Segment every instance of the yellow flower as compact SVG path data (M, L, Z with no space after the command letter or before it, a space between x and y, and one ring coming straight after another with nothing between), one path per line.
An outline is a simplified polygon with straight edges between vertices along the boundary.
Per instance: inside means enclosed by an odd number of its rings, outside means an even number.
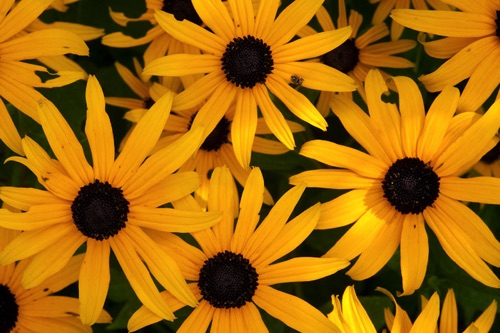
M373 24L377 24L383 22L390 14L391 10L395 9L401 9L410 8L410 0L374 0L370 0L370 3L379 3L373 15L372 22ZM451 10L451 7L447 5L441 0L411 0L413 7L420 10L427 10L428 8L427 4L434 9L443 10ZM396 22L392 21L391 24L391 39L395 40L399 39L404 29L402 25Z
M339 7L338 28L342 28L349 25L352 29L352 34L344 43L335 49L323 54L318 60L323 63L339 70L349 75L357 84L357 90L365 100L365 95L363 85L367 74L370 69L382 67L389 68L407 68L415 66L412 62L406 59L394 56L394 54L405 52L415 47L416 42L411 40L400 40L387 42L373 43L389 35L389 31L386 24L381 22L373 26L358 37L358 32L364 18L357 12L352 10L347 18L344 0L339 0ZM336 29L328 11L322 6L316 14L316 16L322 29L325 31ZM329 102L334 93L329 91L321 91L317 106L318 110L325 116L330 112ZM298 34L303 37L316 33L311 27L306 26ZM385 78L390 76L382 71L381 71Z
M345 290L342 299L342 305L340 302L338 296L332 296L333 311L327 317L340 328L341 333L376 333L376 330L371 320L357 297L354 286L348 286Z
M236 100L236 108L232 124L232 140L236 158L243 167L248 168L258 120L257 105L271 131L288 149L293 149L295 145L292 132L280 111L269 96L269 91L282 101L295 116L325 131L327 122L310 101L302 94L289 85L293 76L301 77L303 87L319 90L336 91L354 91L354 82L346 75L323 64L298 61L319 56L338 46L351 35L350 27L321 33L290 42L299 30L308 23L323 1L319 0L299 0L292 3L275 18L280 2L276 0L261 1L255 16L251 0L229 1L234 21L221 0L193 0L194 7L211 32L186 20L178 22L173 15L158 11L154 14L160 26L172 36L203 51L201 55L175 54L157 59L146 66L144 71L145 75L176 76L204 73L209 73L179 94L174 101L173 110L185 110L193 107L208 99L193 121L193 128L203 124L206 128L205 137L213 130L226 113L230 105Z
M32 22L51 4L53 0L22 0L16 3L12 0L8 0L0 2L0 97L39 123L40 119L37 110L38 101L44 97L35 88L43 87L47 88L58 87L71 83L84 77L84 73L62 72L51 74L58 77L43 82L35 72L50 73L44 66L23 62L26 60L49 56L56 56L70 53L80 55L88 55L89 50L82 39L70 32L58 29L47 29L26 34L22 31ZM0 131L0 139L12 150L18 154L23 155L20 137L2 101L0 101Z
M238 163L232 147L231 136L231 126L235 109L233 104L214 129L206 138L194 156L186 161L184 165L180 167L179 171L196 171L200 178L200 186L195 192L195 197L202 208L206 208L209 186L209 173L216 167L226 165L240 185L245 186L251 169L245 169ZM192 122L200 107L196 107L187 110L175 112L171 114L165 126L162 136L159 140L156 149L164 148L176 140L190 129ZM259 117L252 151L264 154L275 155L284 153L288 151L282 143L259 136L271 134L269 129L263 119ZM145 115L146 109L136 109L126 113L124 118L136 123ZM155 83L150 90L154 100L165 94L169 90L165 86ZM305 130L302 126L294 122L286 121L294 133ZM264 197L264 203L271 206L274 201L269 191L265 188Z
M322 213L316 229L329 229L354 224L347 232L325 255L351 259L360 256L347 274L356 280L366 279L377 273L388 261L399 246L404 294L410 294L420 287L426 272L429 249L425 225L429 226L450 258L475 279L490 287L500 288L500 281L485 262L500 267L500 244L479 216L460 201L493 204L500 204L500 179L491 177L459 178L475 163L499 141L495 134L500 126L500 99L482 116L469 111L453 117L459 98L459 90L452 87L444 88L426 114L420 92L415 82L406 77L393 77L399 95L399 111L395 104L383 102L380 97L389 90L379 71L371 70L365 81L369 116L348 98L332 98L331 107L349 133L368 153L352 148L321 140L314 140L304 144L300 153L335 168L307 171L291 177L290 182L295 185L304 182L310 187L352 190L322 205Z
M387 307L384 311L385 321L391 333L417 333L421 332L450 333L458 333L458 319L456 299L453 290L449 289L447 293L440 313L439 309L440 301L439 296L436 291L429 300L422 297L422 310L417 319L412 324L407 313L398 305L395 299L390 292L382 288L376 288L391 298L395 305L396 309L395 316ZM497 310L497 303L494 299L489 307L472 323L467 327L464 333L489 333L493 324ZM438 317L439 319L439 327L438 324Z
M313 230L319 218L319 204L306 210L287 223L289 217L305 189L303 185L296 186L284 194L259 225L259 214L263 200L264 183L260 169L253 168L241 197L239 214L232 193L235 188L229 169L225 168L215 168L211 180L208 210L223 210L223 217L220 223L211 228L193 234L202 251L181 241L177 236L154 232L148 234L167 251L171 250L178 254L176 258L187 280L193 281L190 286L200 303L182 324L177 332L205 332L211 323L211 332L268 332L256 306L299 332L341 332L322 313L301 299L272 288L273 284L315 280L332 274L348 265L347 261L331 258L298 257L272 264L277 260L291 252L305 240ZM162 320L143 306L131 318L128 325L130 332ZM163 292L163 298L177 309L185 305L173 299L169 292ZM200 209L192 199L188 198L173 204Z
M422 42L427 53L434 58L449 59L434 72L420 77L420 81L425 85L426 89L432 92L441 91L448 85L455 85L466 79L469 79L461 95L458 106L458 111L477 111L498 87L500 82L500 0L479 0L475 1L447 0L445 2L461 10L457 11L393 10L391 16L394 20L414 30L444 36L444 38L429 42Z
M86 244L85 258L80 270L79 287L82 322L89 325L95 322L103 306L109 286L109 257L112 250L132 287L141 301L159 316L172 321L173 312L162 299L143 261L147 264L152 273L163 286L188 305L194 306L197 302L187 285L175 261L144 234L143 227L168 232L191 232L211 226L220 219L220 214L182 211L170 208L155 208L190 194L198 187L197 173L173 173L201 144L203 129L190 131L176 143L148 157L156 143L167 119L173 98L173 93L167 94L155 104L138 125L116 160L111 122L106 113L103 93L96 77L90 76L87 84L86 97L88 110L85 131L90 149L93 167L88 163L82 146L59 111L47 100L40 102L41 125L57 160L53 160L39 145L28 137L22 139L27 158L13 157L9 159L24 164L37 176L38 180L47 190L31 188L0 187L0 200L25 212L15 213L0 209L0 227L24 231L0 253L0 264L7 264L27 257L34 256L22 279L23 284L27 289L36 286L49 276L59 271L82 244Z
M21 279L25 270L29 264L29 258L16 263L0 266L0 332L38 332L42 333L63 332L77 332L88 333L93 331L90 327L82 324L79 318L79 299L63 296L50 296L78 280L79 268L84 259L84 255L77 255L69 260L66 266L59 272L51 276L36 287L27 289L22 286ZM21 231L0 228L0 251L9 242L18 235ZM111 323L111 318L106 311L101 311L96 319L97 323Z

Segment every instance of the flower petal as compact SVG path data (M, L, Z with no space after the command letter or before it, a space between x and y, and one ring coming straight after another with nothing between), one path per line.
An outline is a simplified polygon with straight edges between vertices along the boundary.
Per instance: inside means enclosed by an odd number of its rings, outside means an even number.
M171 309L161 297L148 270L143 263L133 246L130 246L130 241L128 237L121 237L126 233L125 229L115 237L109 238L109 242L114 253L121 267L131 286L142 303L157 315L166 320L174 320L174 315Z
M344 168L351 170L361 176L371 178L383 178L387 170L387 166L379 160L356 149L323 140L312 140L305 143L300 150L300 154L318 161L333 167Z
M62 204L51 204L37 205L32 207L27 211L23 213L15 213L11 212L6 209L0 209L0 226L5 228L19 230L34 230L50 226L54 224L58 224L72 222L72 213L69 204L66 203Z
M182 324L177 331L177 333L207 332L209 326L212 321L215 312L221 311L212 306L206 300L202 300L199 304L188 317L184 320Z
M380 186L381 180L368 178L361 176L349 170L327 169L321 169L317 170L311 170L305 171L291 177L289 180L291 184L296 185L304 182L307 187L337 189L370 188L374 186Z
M403 282L403 295L410 295L421 286L426 272L429 253L429 248L427 235L424 222L423 215L419 214L420 215L407 214L404 219L401 237L400 255L401 257L401 267Z
M335 258L319 258L297 257L259 269L259 285L271 285L280 283L295 282L313 281L333 274L349 265L348 261L342 260Z
M10 11L7 9L8 13L7 16L3 17L0 23L0 42L7 40L18 33L27 26L41 14L54 0L24 0L15 5ZM6 4L10 2L7 1Z
M172 76L183 76L204 73L208 73L217 71L221 69L221 61L219 57L209 54L173 54L156 59L151 62L144 67L143 75Z
M472 13L452 11L415 10L405 9L396 9L391 12L391 18L395 21L414 30L445 36L456 37L478 37L487 36L495 33L495 28L493 24L493 20L487 16L482 15L478 13Z
M305 332L330 332L339 333L341 332L326 316L306 302L299 298L274 289L266 285L259 285L252 300L261 308L272 316L280 320L290 327L298 331Z
M104 306L108 291L110 279L110 270L109 266L110 246L107 241L97 241L90 238L87 242L87 248L85 258L81 268L79 282L80 317L84 325L91 325L96 322Z
M227 43L236 37L235 25L237 27L242 24L247 22L236 22L238 17L238 12L233 11L235 18L234 22L228 12L225 5L221 1L211 0L204 0L200 1L194 0L192 3L198 14L204 23L214 32L216 36L224 39ZM253 31L244 33L244 36L253 32ZM232 9L235 3L230 3ZM250 19L253 20L253 13Z
M469 178L449 177L445 177L440 180L440 186L439 190L445 195L454 199L467 202L476 202L500 205L500 179L493 177L479 177Z
M231 125L231 137L236 158L242 167L246 169L249 168L254 138L257 125L257 106L255 98L250 89L244 89L242 92L237 94L236 99L236 108Z
M437 328L437 322L439 315L439 295L435 292L430 299L426 306L422 310L418 317L415 321L411 330L410 333L425 332L435 332Z

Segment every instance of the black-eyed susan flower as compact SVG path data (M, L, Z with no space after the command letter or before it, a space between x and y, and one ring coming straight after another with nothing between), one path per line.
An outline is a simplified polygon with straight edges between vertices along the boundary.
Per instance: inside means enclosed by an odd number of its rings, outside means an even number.
M451 7L446 4L440 0L374 0L370 0L370 3L378 3L377 7L373 15L372 20L372 24L377 24L382 22L386 20L390 13L394 9L406 9L410 8L410 1L413 8L421 10L426 10L430 7L434 9L441 10L451 10ZM404 26L396 22L392 21L391 24L391 39L396 40L400 38L404 30Z
M2 1L0 5L0 96L22 112L39 122L40 119L37 112L38 101L44 97L35 88L47 88L60 87L85 77L85 73L79 72L65 72L51 73L55 77L44 82L35 72L49 73L48 69L43 66L25 62L27 60L47 56L56 56L66 54L88 55L89 50L83 40L73 33L58 29L47 29L26 34L22 31L32 22L51 4L52 0L23 0L18 2L10 1ZM18 154L23 154L19 135L11 120L0 122L0 139L12 150ZM0 101L0 117L7 118L8 114L3 111L4 107L3 101Z
M464 80L469 79L459 99L458 111L476 111L492 94L498 88L500 81L500 0L461 1L457 0L446 0L445 2L459 9L461 11L394 10L391 14L392 19L411 29L446 37L428 42L421 40L427 53L434 58L449 59L434 72L422 76L418 79L423 83L428 91L433 92L441 91L448 85L456 85Z
M420 92L415 82L406 77L393 77L399 95L399 106L382 101L381 96L389 90L379 71L373 70L368 73L365 85L369 112L369 117L350 99L339 97L332 98L331 107L349 133L368 153L327 141L315 140L305 143L300 153L335 168L307 171L291 177L290 182L295 185L304 182L310 187L352 190L322 205L322 213L317 229L338 228L356 222L325 255L344 258L348 260L360 256L347 274L357 281L373 276L386 264L399 246L404 294L411 294L421 285L426 272L429 250L425 225L429 226L450 258L475 279L490 287L500 288L500 281L487 264L500 267L500 244L482 220L473 211L460 201L493 204L500 204L500 179L491 177L459 178L464 173L498 142L497 132L500 125L500 99L483 116L470 112L454 116L459 98L459 89L448 87L437 97L426 114Z
M363 85L364 81L369 70L373 68L409 68L415 66L412 62L401 57L394 56L394 54L406 52L415 47L416 42L412 40L402 40L374 43L389 35L389 30L386 24L381 22L373 26L363 33L357 36L363 20L362 15L351 9L349 17L346 14L346 9L344 0L339 0L339 14L337 28L343 28L351 25L352 31L351 37L338 47L322 55L319 59L319 61L344 73L353 78L357 85L357 90L364 99L365 95ZM326 31L335 29L335 25L330 15L322 5L316 14L319 23L322 29ZM329 101L335 92L327 91L321 91L317 104L318 109L325 117L330 112ZM316 33L313 28L306 26L298 33L303 37ZM382 71L384 77L390 76Z
M293 114L312 125L325 130L327 125L326 120L306 97L291 86L293 76L301 77L303 87L319 90L334 91L353 91L355 87L353 80L339 71L320 63L300 62L300 60L318 57L343 43L351 34L350 27L316 34L299 40L291 41L298 31L307 24L321 5L322 0L303 0L295 1L287 7L275 19L280 1L261 1L255 16L251 0L229 1L233 19L221 0L193 0L193 6L211 32L186 20L179 21L171 14L157 11L155 16L160 26L171 35L183 42L197 47L203 51L201 55L179 54L171 55L155 60L145 67L145 75L180 76L192 74L209 73L179 94L174 101L173 110L186 110L207 100L193 121L193 127L203 124L206 128L205 137L214 129L226 113L230 105L236 100L236 107L232 123L232 140L236 158L244 168L249 166L253 143L258 121L257 111L258 107L272 133L290 150L295 146L293 135L281 112L276 106L269 95L269 91L284 103Z
M439 308L440 304L439 294L436 291L429 300L422 296L422 310L413 323L411 321L407 313L397 303L395 299L390 292L382 288L377 289L391 298L395 305L396 310L394 315L389 308L384 309L385 322L391 333L412 333L425 332L458 333L458 316L457 305L453 289L449 289L446 295L440 312ZM462 332L466 333L488 333L493 325L497 310L497 303L494 299L486 310L472 323Z
M84 258L83 254L71 258L61 271L51 276L36 287L28 289L22 286L21 278L31 259L25 259L17 263L11 263L7 265L0 265L0 332L4 333L27 332L36 332L45 333L60 332L89 333L93 330L88 326L82 324L79 318L79 299L65 296L50 296L78 280L80 266ZM0 228L0 251L21 232L16 230ZM111 323L111 318L107 312L102 310L95 321L99 323Z
M188 245L172 234L149 232L150 237L167 250L177 253L177 259L186 279L191 281L190 286L200 303L182 324L177 332L206 332L211 323L211 332L268 332L257 307L296 330L303 332L340 332L337 327L318 310L299 298L280 291L270 286L280 283L310 281L332 274L348 265L348 261L331 258L298 257L275 263L279 259L292 251L308 237L319 218L319 203L287 222L306 186L300 185L292 188L281 197L259 225L259 213L263 200L264 184L262 175L258 167L252 170L242 195L238 210L232 194L236 187L228 168L215 168L211 179L208 206L208 210L223 210L223 217L220 223L213 227L193 234L202 250ZM143 306L131 318L128 325L129 331L135 331L162 319ZM173 204L200 209L191 197ZM179 309L184 305L174 299L168 292L163 292L164 299Z
M345 290L342 297L342 304L337 296L332 296L333 311L328 314L328 318L339 328L341 333L352 333L356 332L371 333L375 333L377 332L370 318L357 297L354 286L348 286Z
M231 136L231 126L235 109L233 104L211 133L207 136L197 152L180 167L179 171L196 171L200 178L200 186L195 192L195 196L202 208L206 208L209 186L209 173L216 167L226 165L240 185L245 186L251 169L245 169L238 163L232 147ZM200 107L195 107L188 110L173 112L168 119L163 132L155 149L160 149L174 142L191 128L192 122ZM262 118L259 117L252 151L264 154L272 155L283 154L289 150L281 143L261 136L272 134ZM168 87L155 83L151 88L152 100L156 100L168 91ZM124 117L134 123L138 122L147 110L137 109L126 113ZM305 130L302 126L290 121L286 121L293 133ZM274 200L266 188L264 194L264 203L268 205L273 204Z
M52 159L37 143L26 136L22 141L26 158L14 157L10 159L26 165L37 177L46 190L32 188L0 187L0 200L24 212L14 213L4 209L0 211L0 226L24 231L0 252L0 264L6 264L28 257L33 257L22 278L24 288L31 288L38 285L46 278L59 271L82 244L86 244L85 260L81 266L79 281L80 314L83 323L91 324L96 321L105 301L110 281L109 257L112 250L138 298L156 314L170 320L174 319L172 311L162 299L144 262L159 283L188 305L194 306L197 302L187 285L176 263L169 254L164 252L143 232L143 227L164 232L190 232L211 226L220 219L220 214L215 212L205 213L158 207L188 195L196 189L199 181L196 173L173 173L201 144L203 129L191 131L167 148L150 155L167 120L174 93L167 94L155 104L137 125L129 140L116 159L111 123L106 113L103 93L96 77L90 76L87 84L86 97L88 110L85 131L91 153L92 167L87 161L82 146L59 111L48 100L40 101L39 112L43 129L56 160Z

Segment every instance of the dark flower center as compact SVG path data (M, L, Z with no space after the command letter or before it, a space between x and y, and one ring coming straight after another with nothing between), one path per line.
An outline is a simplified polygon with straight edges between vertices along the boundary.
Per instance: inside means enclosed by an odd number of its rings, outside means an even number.
M226 46L226 50L222 57L222 69L226 76L227 81L232 83L241 88L252 88L258 83L265 83L267 75L272 72L274 63L272 56L272 52L269 46L260 39L247 35L249 36L235 38Z
M439 195L440 178L433 170L430 166L418 158L406 158L396 160L388 170L382 183L382 187L384 192L384 196L397 211L403 214L418 214L423 212L428 206L432 205Z
M348 39L342 44L338 47L321 56L320 61L325 64L338 70L346 74L353 70L359 61L359 49L356 47L353 39Z
M484 155L481 159L481 161L487 164L491 164L498 160L500 157L500 142L498 142L495 147L494 147Z
M152 98L148 98L148 99L144 101L144 107L145 109L149 109L153 106L155 102Z
M497 17L495 21L497 26L496 32L496 36L500 38L500 10L497 10L496 13Z
M200 271L198 285L204 298L215 308L239 308L251 301L258 285L258 275L255 268L250 264L249 260L240 255L229 251L219 253L206 261Z
M0 333L6 333L10 332L15 328L17 321L19 312L19 308L15 296L7 285L0 284Z
M191 0L164 0L162 10L169 13L173 14L176 20L181 21L185 19L189 21L198 25L202 25L202 21L194 8Z
M103 183L96 179L95 182L82 187L79 192L71 207L73 220L79 231L86 236L98 240L107 239L117 234L120 230L126 226L127 218L129 211L129 203L124 197L121 189L113 187L107 182Z
M210 152L211 151L218 151L222 145L229 142L228 135L229 137L231 122L224 116L219 122L211 133L207 137L201 145L200 149ZM190 129L193 121L197 113L194 113L188 127L188 131Z

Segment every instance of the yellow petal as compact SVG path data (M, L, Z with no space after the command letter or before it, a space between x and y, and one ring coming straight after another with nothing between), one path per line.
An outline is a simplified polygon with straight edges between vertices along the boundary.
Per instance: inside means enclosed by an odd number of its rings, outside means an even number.
M360 302L355 292L354 286L348 286L345 290L342 299L342 312L345 319L349 324L350 329L354 332L375 333L376 330L370 318Z
M264 182L262 174L258 167L252 169L248 178L240 200L240 211L231 246L233 252L240 253L253 233L259 221L261 207L262 205L264 189Z
M420 10L396 9L391 12L391 18L395 21L405 26L415 30L444 36L457 37L479 37L494 34L495 30L492 20L488 17L477 13L472 13L452 11L438 11Z
M274 49L272 54L275 64L283 64L300 60L318 57L338 47L351 36L352 30L350 26L349 27L328 31L317 33L308 37L304 37L283 45L279 46Z
M314 159L329 166L348 169L363 177L376 178L382 179L387 171L387 166L379 160L356 149L345 146L339 145L335 143L323 140L311 140L304 144L300 151L301 155Z
M453 290L449 288L443 303L440 317L439 330L441 332L452 332L450 333L458 332L458 319L456 299Z
M83 324L88 325L94 324L102 311L107 295L110 279L109 259L110 251L110 244L106 241L97 241L90 238L87 243L87 248L85 258L81 268L79 283L80 315Z
M53 104L47 100L43 100L39 102L39 114L41 119L41 123L48 141L54 153L65 169L71 177L79 186L83 186L93 182L94 178L93 171L86 159L81 144L74 134L73 131L64 118Z
M221 310L212 307L206 300L202 300L200 303L193 311L183 322L177 331L177 333L206 332L214 316L214 313Z
M274 75L269 75L266 80L266 85L272 93L286 105L295 116L312 125L322 130L326 130L327 124L326 120L324 118L315 107L304 95L292 88L282 79Z
M493 177L479 177L469 178L449 177L445 177L440 180L440 192L447 196L457 200L469 202L476 202L500 205L500 179Z
M7 147L19 155L24 155L21 142L21 138L6 108L4 103L0 99L0 140L5 143Z
M174 54L163 57L154 60L145 66L143 73L145 75L170 76L183 76L204 73L208 73L221 70L221 62L220 57L208 54Z
M429 249L428 240L425 228L424 220L421 214L417 215L409 214L404 217L402 233L401 234L401 245L400 250L401 260L401 268L403 283L403 295L410 295L421 286L426 272L429 253Z
M170 92L161 97L146 113L137 124L129 137L120 154L116 159L112 167L110 177L110 181L115 187L120 187L129 181L137 171L144 160L151 152L158 140L170 113L174 95ZM124 192L128 195L130 193Z
M174 315L171 309L161 297L148 270L143 263L133 246L131 246L128 238L121 237L121 234L125 234L125 229L116 236L109 239L109 242L114 253L121 267L131 286L142 303L158 316L167 320L174 320Z
M21 1L9 11L6 7L8 14L0 23L0 42L7 40L18 33L39 16L54 0L24 0ZM9 0L4 3L9 5ZM10 2L10 3L12 7L12 2Z
M427 304L418 317L415 321L411 330L410 333L425 332L434 332L437 327L437 322L439 315L439 295L435 292L432 296Z
M224 5L221 1L208 0L206 1L193 1L193 6L196 10L202 20L218 37L222 37L227 43L236 37L235 25L240 24L245 24L242 22L233 22L233 21ZM238 13L236 12L235 18L237 20ZM253 20L253 14L250 19Z
M235 114L231 124L231 137L236 158L242 167L246 169L249 168L254 138L257 125L257 106L256 101L250 89L244 89L242 92L237 94Z
M306 302L299 298L282 292L265 285L259 285L252 300L261 308L272 316L280 320L290 327L298 331L305 332L329 332L340 333L340 331L326 316Z
M271 285L281 283L294 282L313 281L333 274L349 265L348 261L342 260L335 258L319 258L297 257L279 263L264 267L258 271L260 285Z
M101 87L95 76L91 75L88 79L86 91L87 111L87 117L85 131L90 146L95 178L105 181L109 179L109 174L114 161L115 152L113 132L109 117L106 112L103 92Z

